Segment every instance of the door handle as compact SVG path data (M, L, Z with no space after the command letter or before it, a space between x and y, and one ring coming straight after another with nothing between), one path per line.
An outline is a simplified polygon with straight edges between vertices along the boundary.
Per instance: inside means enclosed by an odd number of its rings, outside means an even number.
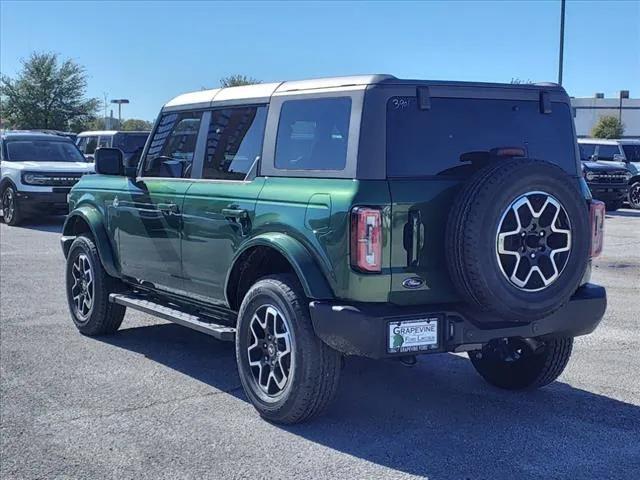
M244 219L248 218L248 213L247 211L243 209L229 208L224 208L223 210L222 208L222 213L225 218L232 219Z
M408 215L408 222L405 227L404 236L404 245L407 252L407 266L417 266L419 261L419 255L424 245L424 226L422 222L421 213L419 210L411 210Z
M158 204L157 205L158 209L164 213L173 214L177 214L179 211L177 204L173 203L160 203Z
M221 212L224 217L233 225L237 228L239 227L240 233L242 236L246 236L249 232L251 228L251 224L248 211L244 209L236 208L224 208Z

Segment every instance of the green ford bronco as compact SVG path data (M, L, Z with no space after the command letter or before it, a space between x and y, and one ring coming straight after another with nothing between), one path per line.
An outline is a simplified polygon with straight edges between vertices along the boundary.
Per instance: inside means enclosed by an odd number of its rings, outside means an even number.
M555 84L517 85L405 80L386 75L368 75L243 86L190 93L176 97L163 107L138 165L128 165L119 149L103 148L95 151L96 175L84 176L69 194L70 209L61 241L66 260L66 290L71 316L81 334L102 335L117 331L127 308L140 310L226 341L234 341L239 375L247 397L263 417L278 423L296 423L318 414L329 404L338 387L344 355L400 359L411 365L418 354L467 352L475 369L492 385L508 389L532 389L553 382L568 364L574 337L594 331L606 309L606 290L589 282L591 261L602 249L604 205L592 200L583 178L567 92Z

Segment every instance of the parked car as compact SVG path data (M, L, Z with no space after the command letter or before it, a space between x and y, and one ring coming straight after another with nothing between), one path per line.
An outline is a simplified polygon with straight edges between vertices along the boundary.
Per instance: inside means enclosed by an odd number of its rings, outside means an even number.
M71 139L64 136L40 133L20 132L6 132L0 136L1 173L0 186L0 196L4 221L8 225L16 226L29 216L44 214L68 213L67 195L74 184L86 173L94 173L93 165L86 161Z
M604 204L591 199L581 171L568 95L555 84L521 85L402 80L384 74L254 85L196 92L176 97L163 107L137 169L125 166L120 149L96 149L96 175L84 177L72 190L61 242L66 261L66 294L73 322L84 335L112 334L120 327L126 308L137 309L235 343L238 372L247 397L263 417L279 423L297 423L322 412L337 391L343 355L401 359L412 364L418 354L468 352L474 367L490 384L507 389L537 389L555 380L569 362L574 337L594 331L606 309L605 288L589 283L591 259L602 249Z
M85 131L77 135L76 143L78 147L89 161L93 161L94 157L94 153L97 148L103 147L118 148L123 151L124 155L125 161L132 166L136 166L150 132L146 131Z
M630 172L629 187L627 200L630 206L635 209L640 209L640 140L636 139L623 139L617 140L595 139L578 139L583 158L587 157L596 161L603 162L625 168Z

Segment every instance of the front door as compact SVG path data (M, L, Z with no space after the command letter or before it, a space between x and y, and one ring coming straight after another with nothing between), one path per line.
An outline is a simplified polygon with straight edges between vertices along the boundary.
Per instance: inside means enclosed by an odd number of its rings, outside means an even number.
M267 106L243 106L213 110L207 132L207 139L201 179L193 182L186 194L182 212L183 223L182 264L186 290L207 302L223 304L225 300L224 283L233 257L241 242L250 235L254 218L256 202L265 180L255 175L261 151L267 110Z
M159 289L179 291L183 286L181 263L181 238L184 196L190 185L194 159L199 155L197 148L203 112L164 113L156 129L137 179L129 182L127 190L113 200L116 217L118 250L123 274L136 280L150 283Z

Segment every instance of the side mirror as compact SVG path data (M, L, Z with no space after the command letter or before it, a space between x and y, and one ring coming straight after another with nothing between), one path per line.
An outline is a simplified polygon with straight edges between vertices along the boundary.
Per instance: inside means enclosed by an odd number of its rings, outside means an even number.
M107 175L124 175L124 169L123 154L121 150L116 148L107 148L103 147L96 149L94 154L95 168L96 173Z
M623 162L627 162L627 161L624 155L620 154L614 154L613 157L613 161Z
M598 156L595 154L594 154L590 156L589 160L594 162L598 160Z

